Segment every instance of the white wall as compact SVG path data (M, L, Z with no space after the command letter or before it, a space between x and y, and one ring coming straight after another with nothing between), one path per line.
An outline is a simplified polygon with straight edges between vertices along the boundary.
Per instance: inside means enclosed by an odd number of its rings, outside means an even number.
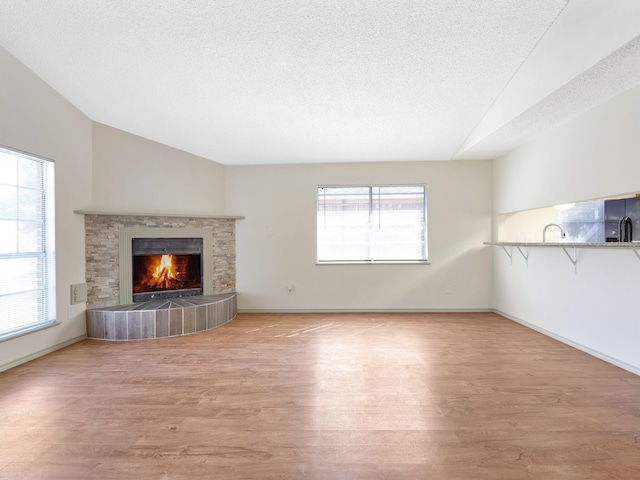
M537 328L630 370L640 373L640 294L640 260L630 250L579 250L577 272L561 249L533 249L527 264L515 250L512 263L497 246L494 253L494 307L508 316ZM640 124L640 87L636 87L495 161L494 165L495 215L503 213L631 192L640 191L640 136L637 129Z
M622 194L640 190L640 135L638 135L640 94L640 86L618 96L495 161L494 176L495 193L494 204L497 214Z
M224 166L219 164L146 139L94 122L93 127L93 209L102 211L152 213L201 214L225 214L225 187Z
M0 46L0 144L12 148L54 160L56 167L56 202L57 320L63 324L45 330L0 343L0 370L84 336L86 332L83 304L75 306L69 312L70 294L70 284L84 283L84 220L82 216L73 214L73 210L91 207L91 121L83 115Z
M443 310L491 309L492 251L481 244L490 239L492 200L492 162L459 162L370 163L226 167L227 206L228 210L247 218L237 222L237 286L240 309L268 311L339 310ZM368 184L427 183L428 189L429 265L316 265L316 187L320 184ZM290 296L286 290L289 283L295 284L295 291ZM453 294L445 294L445 285L451 285Z

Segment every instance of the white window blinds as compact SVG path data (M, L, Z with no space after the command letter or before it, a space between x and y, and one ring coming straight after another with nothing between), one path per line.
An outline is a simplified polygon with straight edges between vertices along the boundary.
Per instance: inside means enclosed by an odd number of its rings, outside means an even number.
M425 185L365 185L361 186L319 186L317 202L317 262L326 262L427 261L427 235L426 222L427 202Z
M55 241L54 218L54 163L0 147L0 339L20 334L55 322Z

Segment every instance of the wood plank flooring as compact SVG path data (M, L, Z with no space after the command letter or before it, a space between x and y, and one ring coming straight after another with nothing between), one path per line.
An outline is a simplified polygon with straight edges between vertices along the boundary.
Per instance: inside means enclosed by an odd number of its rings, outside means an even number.
M0 374L0 478L5 479L429 479L640 479L640 378L492 313L342 314L242 314L224 327L184 337L128 342L84 341Z

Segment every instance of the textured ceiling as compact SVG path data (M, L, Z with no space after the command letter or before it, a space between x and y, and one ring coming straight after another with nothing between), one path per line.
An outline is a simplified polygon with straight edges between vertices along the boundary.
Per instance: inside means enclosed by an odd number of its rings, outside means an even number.
M0 0L0 44L93 120L227 165L242 164L368 161L442 160L461 158L491 158L640 82L639 59L640 3L636 0L275 0L134 0Z

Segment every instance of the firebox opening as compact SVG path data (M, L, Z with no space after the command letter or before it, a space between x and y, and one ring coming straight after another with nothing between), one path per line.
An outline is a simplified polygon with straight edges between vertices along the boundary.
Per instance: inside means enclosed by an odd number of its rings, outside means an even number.
M138 302L175 297L183 297L203 294L202 240L195 238L163 238L143 239L133 238L132 243L132 287L133 301Z
M200 255L163 254L165 255L133 256L133 293L159 292L171 290L202 289L201 260Z

